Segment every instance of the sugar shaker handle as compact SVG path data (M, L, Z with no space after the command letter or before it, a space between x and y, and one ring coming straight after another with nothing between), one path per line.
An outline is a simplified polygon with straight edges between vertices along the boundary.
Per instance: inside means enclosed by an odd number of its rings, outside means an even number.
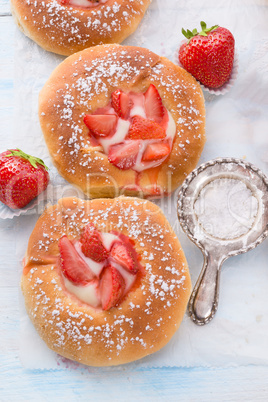
M188 306L189 314L194 323L198 325L203 325L209 323L213 318L216 312L218 307L219 291L219 284L221 267L223 262L223 258L215 256L209 252L204 255L204 264L201 272L192 292Z

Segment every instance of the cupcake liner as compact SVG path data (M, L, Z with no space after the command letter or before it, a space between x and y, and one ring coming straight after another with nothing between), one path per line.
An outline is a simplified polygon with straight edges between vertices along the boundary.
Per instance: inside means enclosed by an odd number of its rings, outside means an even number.
M238 75L238 68L239 64L237 51L235 49L234 61L232 71L229 79L224 85L219 88L209 88L204 85L199 81L197 80L199 83L203 91L208 92L209 94L218 96L219 95L223 95L230 91L230 90L233 86ZM174 57L175 64L176 64L182 68L184 68L180 62L179 59L179 50L182 44L183 44L187 42L187 40L183 40L178 47L175 52Z
M31 214L36 212L36 208L34 207L40 206L41 202L45 201L47 197L47 190L45 190L45 191L35 198L27 205L23 208L17 209L13 209L4 204L0 202L0 219L12 219L21 215L24 215L27 214L29 210Z
M74 196L82 199L86 198L83 192L69 183L59 175L57 173L56 169L53 167L50 171L50 182L45 190L35 198L27 205L23 208L17 209L13 209L4 204L0 202L0 219L12 219L21 215L42 214L47 205L49 204L53 205L55 203L61 198L72 196Z

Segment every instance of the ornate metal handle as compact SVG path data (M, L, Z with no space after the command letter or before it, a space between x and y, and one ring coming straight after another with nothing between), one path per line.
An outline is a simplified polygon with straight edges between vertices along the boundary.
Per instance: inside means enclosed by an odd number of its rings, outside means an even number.
M190 299L188 308L191 319L198 325L202 325L206 324L212 320L217 310L218 306L219 290L219 286L220 272L223 261L224 261L222 257L213 256L210 252L204 255L204 264L202 270L193 290Z

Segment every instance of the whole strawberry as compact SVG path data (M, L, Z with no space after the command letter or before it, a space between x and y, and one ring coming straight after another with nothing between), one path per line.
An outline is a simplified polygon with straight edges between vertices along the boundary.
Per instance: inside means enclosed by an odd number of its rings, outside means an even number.
M14 149L12 150L8 150L0 154L0 201L2 202L11 208L16 209L22 208L43 191L46 189L49 181L49 175L47 171L47 168L42 160L29 155L18 149Z
M228 81L232 71L234 58L235 42L233 35L228 29L220 27L217 25L207 29L205 22L201 21L201 26L202 30L198 33L196 28L192 31L182 29L182 34L188 39L188 43L182 44L179 51L179 60L183 67L195 77L199 81L204 85L210 88L218 88Z

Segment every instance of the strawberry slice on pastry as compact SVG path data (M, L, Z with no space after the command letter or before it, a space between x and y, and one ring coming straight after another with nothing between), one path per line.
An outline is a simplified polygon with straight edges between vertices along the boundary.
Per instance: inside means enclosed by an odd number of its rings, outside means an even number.
M100 233L91 222L85 226L85 227L80 238L81 245L81 249L84 255L89 258L97 262L101 262L105 261L108 257L108 252L105 248L102 242L100 235Z
M99 137L106 137L112 134L115 130L117 123L118 118L116 115L110 114L103 115L97 114L92 115L86 114L84 117L84 122L94 136Z
M131 246L132 245L121 243L122 242L119 242L115 243L112 249L110 254L113 259L122 266L129 272L133 274L137 273L139 269L137 261L137 259L135 256L135 252Z
M65 277L73 283L79 286L85 286L94 279L94 276L88 265L86 263L76 250L73 244L65 234L59 241L60 261L60 267Z
M158 91L156 87L152 84L151 83L149 87L147 90L144 95L145 97L145 110L147 118L156 122L160 124L162 121L164 117L165 113L165 109L163 105L162 100Z
M144 117L138 116L134 116L132 120L132 123L129 130L128 137L133 140L139 139L143 140L156 139L161 139L165 138L166 134L164 128L162 127L157 123L151 120L143 118Z
M119 89L118 89L112 93L111 98L111 105L114 109L117 115L123 119L127 119L129 116L130 110L133 104L133 102L130 98L128 94Z
M100 289L102 309L104 310L108 310L118 305L120 301L124 294L125 287L125 283L124 279L120 273L116 268L109 264L105 269L102 276L100 284Z
M125 143L119 144L114 145L110 147L108 158L109 162L111 163L120 169L125 170L129 169L135 165L139 151L140 147L140 145L139 141L126 141Z

